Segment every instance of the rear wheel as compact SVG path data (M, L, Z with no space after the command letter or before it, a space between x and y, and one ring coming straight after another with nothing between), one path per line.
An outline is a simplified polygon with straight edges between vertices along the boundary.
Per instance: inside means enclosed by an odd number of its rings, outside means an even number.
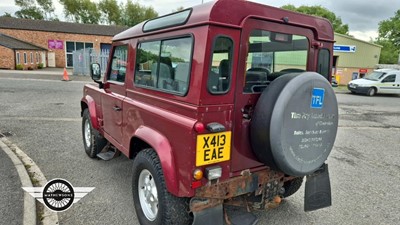
M376 89L372 87L368 90L367 95L370 96L374 96L376 93Z
M153 149L146 149L142 151L135 157L133 165L133 182L132 187L134 204L136 213L141 225L184 225L191 224L191 218L189 212L188 199L184 198L179 198L172 195L167 191L164 177L159 158Z
M96 156L104 147L107 143L107 140L101 135L99 133L96 129L93 128L92 123L90 118L90 114L88 109L85 109L83 113L82 122L82 131L84 148L87 155L92 158L96 158Z

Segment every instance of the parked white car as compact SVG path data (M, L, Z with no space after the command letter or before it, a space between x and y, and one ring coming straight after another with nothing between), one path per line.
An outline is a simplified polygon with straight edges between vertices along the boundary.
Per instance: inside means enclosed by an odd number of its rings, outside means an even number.
M358 93L365 94L369 96L373 96L377 93L388 94L400 94L400 70L394 69L379 69L369 73L366 77L359 79L353 80L348 83L348 89L353 93Z

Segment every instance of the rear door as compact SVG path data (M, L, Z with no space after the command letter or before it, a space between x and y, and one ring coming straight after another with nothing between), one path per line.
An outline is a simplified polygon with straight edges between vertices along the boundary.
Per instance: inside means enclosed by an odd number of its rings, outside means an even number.
M396 74L396 79L395 84L396 90L396 94L400 94L400 73Z
M126 95L126 88L125 83L126 71L128 60L127 61L128 53L128 45L121 45L113 47L113 52L111 57L108 70L106 76L104 87L105 93L102 97L103 126L106 135L111 142L118 147L120 147L122 140L122 117L123 105L122 103Z
M309 49L310 44L313 40L313 32L309 29L276 23L253 19L249 19L245 22L242 34L239 64L237 77L234 116L234 131L233 144L234 146L231 159L231 171L238 172L249 168L253 168L264 165L256 159L252 151L249 136L252 113L259 97L262 91L277 77L289 72L299 72L309 70L315 71L313 63L314 52Z

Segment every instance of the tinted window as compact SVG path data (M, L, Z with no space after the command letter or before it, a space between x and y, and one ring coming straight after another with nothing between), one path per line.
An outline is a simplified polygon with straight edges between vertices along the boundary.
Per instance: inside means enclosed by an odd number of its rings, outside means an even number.
M396 75L389 75L381 81L383 82L381 83L384 83L395 82L396 78Z
M232 72L232 60L233 46L233 42L230 38L226 37L217 37L214 43L210 66L209 71L207 86L210 93L215 94L221 94L226 93L229 89Z
M191 11L189 8L188 10L186 10L168 15L150 20L144 24L143 29L144 32L161 29L163 28L181 25L186 23L190 15Z
M273 80L282 75L289 73L297 73L306 71L309 45L309 41L306 37L298 35L284 34L262 30L255 30L251 32L249 39L249 50L247 58L246 71L246 76L244 90L245 93L256 93L260 92Z
M172 39L166 40L140 43L138 47L137 54L135 78L135 84L159 89L170 92L176 92L183 96L188 90L190 74L190 67L192 51L192 37L185 37L183 38Z
M112 57L110 72L108 78L108 80L120 82L124 82L126 73L128 51L128 49L126 45L122 46L118 46L114 48L114 51Z
M319 51L318 62L318 73L319 73L324 76L324 77L328 79L329 78L330 60L330 53L328 49L322 49Z

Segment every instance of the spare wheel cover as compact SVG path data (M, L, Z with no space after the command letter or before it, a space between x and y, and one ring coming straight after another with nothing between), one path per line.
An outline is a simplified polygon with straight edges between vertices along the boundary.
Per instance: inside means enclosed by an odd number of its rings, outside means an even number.
M252 148L259 160L274 169L279 170L291 176L302 176L310 174L319 168L326 160L332 149L336 136L338 124L338 110L336 97L330 83L320 74L313 72L305 72L300 74L288 74L280 77L271 83L262 94L259 99L252 118L250 134Z

